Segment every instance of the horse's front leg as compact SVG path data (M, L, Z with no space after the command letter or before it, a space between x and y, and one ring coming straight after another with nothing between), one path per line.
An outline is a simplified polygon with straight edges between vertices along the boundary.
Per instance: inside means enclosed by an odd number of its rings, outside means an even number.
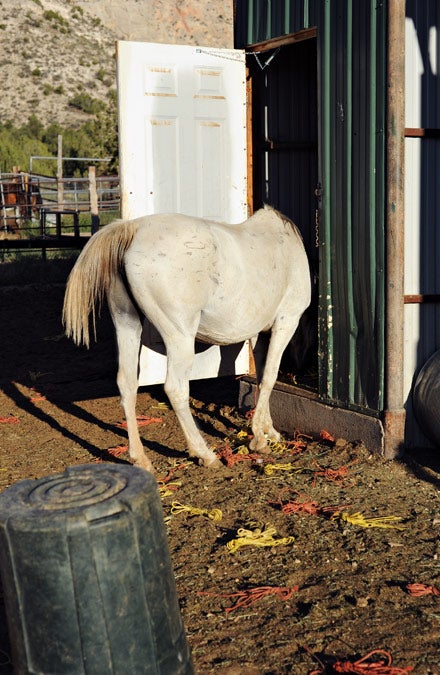
M258 400L252 420L252 428L253 438L250 444L251 449L258 452L263 452L268 451L268 440L280 441L280 433L274 428L270 410L270 396L274 387L278 373L283 352L290 340L297 324L292 333L292 328L284 325L277 325L277 322L273 326L263 375L259 390Z
M167 374L164 388L181 426L187 444L189 456L198 457L201 464L211 467L217 467L222 464L215 453L209 449L196 425L189 406L189 378L194 357L194 338L187 339L179 335L165 341L167 350Z

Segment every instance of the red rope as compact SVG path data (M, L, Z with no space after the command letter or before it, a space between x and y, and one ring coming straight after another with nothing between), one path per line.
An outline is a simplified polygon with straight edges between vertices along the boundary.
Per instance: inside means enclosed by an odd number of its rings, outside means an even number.
M137 422L137 426L140 427L146 426L153 423L162 423L164 418L159 417L155 418L142 415L136 417ZM121 428L126 428L128 422L124 421L115 425Z
M162 478L158 478L158 483L168 483L171 479L173 476L175 472L182 468L186 468L188 466L187 462L184 462L170 469L166 475Z
M329 441L330 442L334 443L335 441L334 437L328 432L325 430L323 430L320 432L320 436L321 440Z
M310 515L328 515L348 506L350 505L343 505L324 507L320 507L316 501L311 500L309 496L292 490L288 487L282 489L279 494L279 502L270 502L279 504L282 512L287 515L293 514ZM282 495L287 492L292 492L299 496L294 501L284 501Z
M418 597L429 595L440 596L440 589L436 588L435 586L418 583L411 583L407 584L406 588L408 592L411 596Z
M405 675L413 670L412 666L402 667L404 668L392 666L392 655L386 650L379 649L370 651L369 653L355 661L336 661L328 665L324 665L322 669L311 671L309 675L331 675L331 673L337 674L354 675Z
M119 446L110 448L107 449L107 453L111 455L111 456L118 457L122 454L124 454L129 451L128 450L128 445L123 445Z
M322 467L314 460L314 464L319 468L316 470L314 470L313 486L315 486L317 477L320 476L324 477L325 479L335 483L342 482L348 477L349 471L349 467L353 464L359 460L355 459L347 466L343 465L336 469Z
M225 612L228 613L236 609L243 607L248 607L265 597L272 595L276 595L282 600L288 600L299 590L299 586L296 585L291 587L279 587L265 586L257 587L233 593L224 593L198 592L199 595L207 595L226 598L237 598L237 600L232 607L225 608Z
M225 461L228 467L233 467L236 463L246 461L253 461L262 460L262 457L260 455L251 453L247 454L233 453L231 446L227 444L217 453L219 458Z

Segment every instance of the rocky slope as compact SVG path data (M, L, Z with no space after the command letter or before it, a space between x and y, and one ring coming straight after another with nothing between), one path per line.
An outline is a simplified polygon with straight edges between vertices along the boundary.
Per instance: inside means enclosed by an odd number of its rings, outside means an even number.
M0 91L0 123L10 121L16 126L24 124L33 113L45 125L55 122L68 126L75 126L85 121L91 113L87 111L90 98L106 101L110 91L116 87L115 40L123 39L168 43L207 45L230 48L233 43L232 0L84 0L0 0Z

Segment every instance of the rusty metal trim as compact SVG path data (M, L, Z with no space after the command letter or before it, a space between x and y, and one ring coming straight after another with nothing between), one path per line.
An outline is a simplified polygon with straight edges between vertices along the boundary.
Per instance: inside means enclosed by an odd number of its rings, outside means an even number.
M440 303L440 294L409 294L404 296L404 304L433 304Z
M436 138L440 138L440 129L436 128L405 128L405 138L430 138L434 139Z

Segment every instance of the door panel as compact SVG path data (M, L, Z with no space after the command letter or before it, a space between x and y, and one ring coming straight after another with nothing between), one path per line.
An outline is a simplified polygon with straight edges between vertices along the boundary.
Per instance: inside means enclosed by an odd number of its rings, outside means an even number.
M134 218L147 213L178 212L233 223L243 221L247 216L246 191L246 115L245 60L244 52L233 50L213 50L177 45L167 45L118 41L118 71L121 195L122 217Z

